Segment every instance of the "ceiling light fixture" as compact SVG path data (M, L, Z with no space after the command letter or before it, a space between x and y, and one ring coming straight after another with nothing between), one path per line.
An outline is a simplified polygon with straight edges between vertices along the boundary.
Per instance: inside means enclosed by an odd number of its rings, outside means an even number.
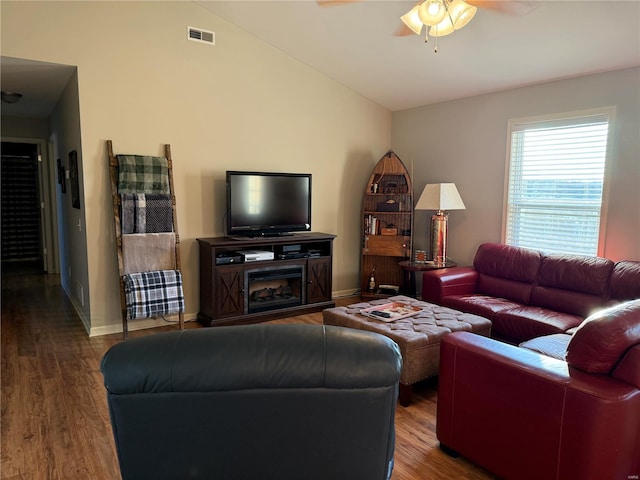
M422 31L423 26L426 26L425 33L425 42L427 42L429 35L436 38L436 45L434 51L437 52L437 38L443 36L451 34L452 32L465 26L473 17L477 11L477 7L468 4L463 0L424 0L415 5L411 10L404 15L400 17L403 23L418 36Z
M16 103L21 99L23 95L21 93L8 91L1 91L0 94L2 102L12 104Z

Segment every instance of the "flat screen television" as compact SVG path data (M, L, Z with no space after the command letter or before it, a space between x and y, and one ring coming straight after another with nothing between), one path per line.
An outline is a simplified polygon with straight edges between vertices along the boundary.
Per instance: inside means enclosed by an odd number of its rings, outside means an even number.
M304 231L311 231L311 174L232 171L226 171L226 215L227 235L256 237L261 236L275 236Z

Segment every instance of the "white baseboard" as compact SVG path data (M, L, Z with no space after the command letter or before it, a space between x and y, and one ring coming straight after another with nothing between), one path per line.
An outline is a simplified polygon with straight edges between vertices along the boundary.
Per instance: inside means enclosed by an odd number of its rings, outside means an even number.
M160 318L142 319L134 320L128 322L128 330L133 331L158 327L173 324L177 324L178 319L177 315L167 316L167 321ZM121 322L113 324L97 327L91 327L88 320L81 317L84 325L90 337L121 333L123 330ZM338 298L354 296L359 294L360 289L350 290L335 291L331 294L333 298ZM185 314L185 322L197 320L197 313ZM73 304L78 312L81 311Z
M159 327L161 326L174 325L177 327L178 319L177 315L166 316L167 321L161 318L150 318L131 320L128 323L128 331L133 331ZM120 323L91 328L89 332L90 337L106 335L118 333L122 333L123 331L122 323ZM190 314L184 314L184 320L186 322L196 320L197 314L194 313Z
M61 285L61 286L65 293L68 299L71 303L76 313L80 319L86 332L89 333L90 331L90 319L84 313L82 309L82 305L80 305L74 296L70 294L65 285Z

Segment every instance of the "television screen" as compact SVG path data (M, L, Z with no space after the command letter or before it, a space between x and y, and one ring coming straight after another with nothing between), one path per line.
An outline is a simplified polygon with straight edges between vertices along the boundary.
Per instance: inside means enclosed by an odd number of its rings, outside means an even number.
M226 205L227 235L238 235L253 236L276 235L299 231L309 231L311 227L311 174L226 171Z

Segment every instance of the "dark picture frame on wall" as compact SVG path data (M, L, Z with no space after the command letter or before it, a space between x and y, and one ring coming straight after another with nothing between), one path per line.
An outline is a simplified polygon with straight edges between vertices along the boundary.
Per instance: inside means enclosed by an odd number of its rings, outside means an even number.
M70 167L69 171L70 175L70 182L72 203L72 207L75 208L80 209L79 182L78 171L77 154L78 153L74 150L69 153L69 163Z
M66 188L65 169L61 159L57 159L57 163L58 183L60 184L61 188L61 193L66 194Z

